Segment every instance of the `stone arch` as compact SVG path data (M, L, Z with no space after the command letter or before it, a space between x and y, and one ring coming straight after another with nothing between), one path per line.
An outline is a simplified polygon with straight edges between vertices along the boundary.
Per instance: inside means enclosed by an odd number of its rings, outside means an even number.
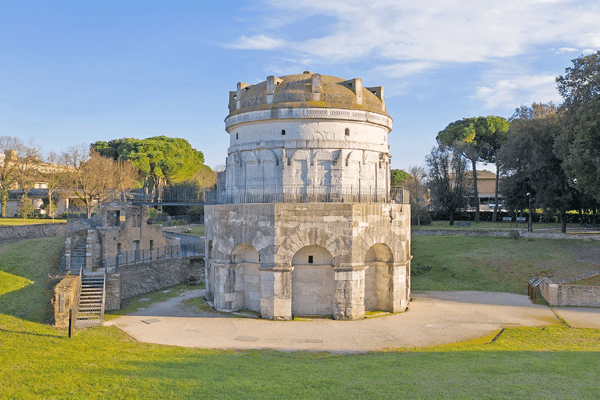
M292 316L305 315L332 315L334 308L335 274L333 268L333 255L325 248L318 245L309 245L301 248L293 255L291 263L293 268L292 273Z
M388 308L386 303L389 299L389 287L391 283L391 267L393 267L394 260L393 253L390 247L382 243L375 243L366 251L364 263L366 268L365 273L365 292L364 296L365 306L365 311L378 310L384 310Z
M318 228L312 228L310 229L300 229L292 235L286 237L278 247L275 254L276 262L286 264L291 262L293 257L301 248L312 245L324 247L332 256L335 264L351 261L351 253L346 243L338 236L326 230Z

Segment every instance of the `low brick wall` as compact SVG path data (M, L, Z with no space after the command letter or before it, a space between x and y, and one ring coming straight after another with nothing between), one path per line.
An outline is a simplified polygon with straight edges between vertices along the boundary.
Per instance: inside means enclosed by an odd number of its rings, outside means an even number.
M63 237L67 236L67 223L57 223L55 224L49 223L47 224L38 224L15 226L0 226L0 240L15 239L25 239L47 237Z
M118 273L108 274L106 284L105 310L115 310L120 308L121 300L173 286L184 282L197 283L204 282L204 259L200 256L189 256L191 257L168 258L126 265L119 268Z
M455 229L423 230L412 230L412 235L417 236L466 236L489 237L511 237L512 230L499 231L497 230L470 230L473 228L464 228L460 229ZM520 237L525 238L569 239L583 239L600 240L600 234L583 234L569 233L565 234L557 232L535 232L531 233L519 231Z
M541 278L540 289L542 295L547 302L552 306L577 306L600 307L600 286L586 286L580 285L558 284L554 282L549 278L543 277L545 278Z
M77 291L79 286L79 275L72 275L68 274L54 287L54 295L53 299L55 327L60 328L68 328L69 320L69 311L75 303L77 295Z

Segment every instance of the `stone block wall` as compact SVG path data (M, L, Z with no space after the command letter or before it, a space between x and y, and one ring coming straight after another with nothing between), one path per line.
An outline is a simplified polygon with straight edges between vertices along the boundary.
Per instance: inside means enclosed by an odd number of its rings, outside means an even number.
M541 278L540 289L542 295L547 302L552 306L575 306L596 307L600 307L600 286L587 286L579 285L559 284L555 283L550 279L545 277Z
M79 275L73 275L67 274L54 288L53 306L54 312L54 319L55 321L54 326L58 328L68 328L69 320L69 310L75 305L79 283Z
M23 238L22 239L49 237L62 237L67 236L67 223L57 223L53 224L49 223L47 224L37 224L17 226L0 226L0 240Z
M273 204L214 205L206 207L207 299L214 300L217 310L255 309L259 303L257 286L260 285L260 308L263 318L288 319L295 315L330 315L338 319L358 319L364 316L365 309L398 312L407 308L410 295L410 206L402 204L371 203L277 203ZM251 273L245 266L248 261L259 265L260 275Z

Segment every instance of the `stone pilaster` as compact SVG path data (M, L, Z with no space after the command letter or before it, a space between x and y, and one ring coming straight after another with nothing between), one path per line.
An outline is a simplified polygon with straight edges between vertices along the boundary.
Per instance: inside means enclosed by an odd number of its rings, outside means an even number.
M261 283L261 310L262 318L278 320L292 320L291 298L292 286L291 288L293 267L288 264L277 264L270 266L263 264L263 267L259 268Z
M356 320L364 318L365 308L364 304L365 282L365 271L366 267L364 265L340 264L334 267L335 290L334 295L334 319L352 320Z
M236 275L238 272L235 264L227 263L215 263L212 264L214 269L214 280L215 284L214 291L214 306L217 311L235 311L243 308L244 302L244 291L236 291Z
M410 278L410 261L396 263L389 263L383 268L387 269L386 273L380 273L380 267L378 267L377 285L378 299L378 309L390 312L400 312L406 310L408 303L410 294L407 282Z

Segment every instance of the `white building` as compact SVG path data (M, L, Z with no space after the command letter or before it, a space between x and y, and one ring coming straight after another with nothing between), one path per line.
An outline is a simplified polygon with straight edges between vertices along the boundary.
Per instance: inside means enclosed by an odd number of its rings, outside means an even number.
M225 171L218 181L219 205L206 206L207 280L207 298L214 301L217 310L249 309L261 312L263 318L289 319L296 315L331 315L338 320L363 318L365 310L401 311L407 307L410 294L410 209L406 192L390 194L390 157L387 136L392 128L392 119L386 112L382 87L364 87L360 78L349 80L306 72L298 75L274 77L255 85L238 83L237 91L230 92L229 114L225 121L230 143Z

